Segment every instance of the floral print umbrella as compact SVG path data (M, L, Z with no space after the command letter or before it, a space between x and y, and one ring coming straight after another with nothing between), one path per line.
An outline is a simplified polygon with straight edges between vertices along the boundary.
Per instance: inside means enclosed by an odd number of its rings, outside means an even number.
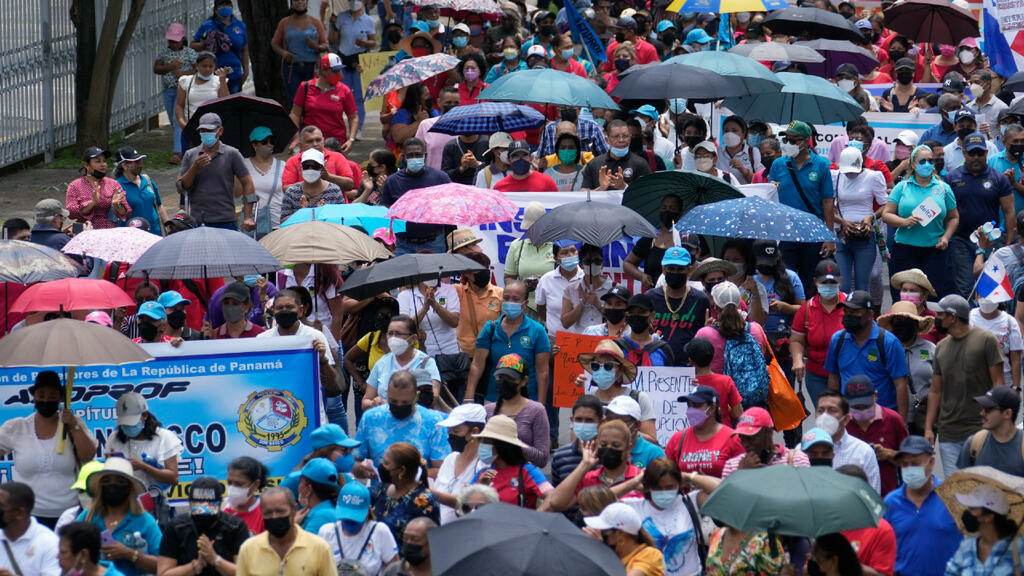
M703 234L734 238L763 239L796 242L834 242L838 239L824 224L822 220L816 216L771 200L758 197L745 197L740 199L724 200L694 207L677 222L676 227L680 232Z
M388 217L416 223L450 225L468 227L491 223L507 222L515 219L519 208L502 193L491 189L486 189L454 183L448 183L406 192L387 212Z
M45 246L26 241L14 240L0 240L0 283L16 283L25 284L50 281L77 276L78 271L74 265L59 252Z
M366 99L377 97L428 79L455 68L461 60L448 54L438 53L415 58L408 58L399 62L376 78L368 85L365 96Z
M134 227L121 227L115 228L86 230L77 235L61 249L66 254L82 255L100 259L105 261L134 263L144 252L161 239L159 236Z

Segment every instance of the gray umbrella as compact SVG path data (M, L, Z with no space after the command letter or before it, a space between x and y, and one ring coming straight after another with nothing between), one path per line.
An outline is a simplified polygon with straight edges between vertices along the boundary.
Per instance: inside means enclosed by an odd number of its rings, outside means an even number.
M248 236L238 231L206 227L201 227L173 234L161 240L148 249L129 269L128 275L132 277L148 277L158 279L191 279L217 277L233 277L274 272L282 268L276 259L260 244Z
M527 237L536 245L563 239L573 240L597 246L604 246L625 237L654 237L658 232L646 219L633 210L622 205L588 200L588 201L567 203L552 209L538 219L526 232Z

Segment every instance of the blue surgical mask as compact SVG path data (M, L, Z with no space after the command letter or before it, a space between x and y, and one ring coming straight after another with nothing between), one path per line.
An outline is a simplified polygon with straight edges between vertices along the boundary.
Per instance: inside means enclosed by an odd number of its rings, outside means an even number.
M573 432L577 438L584 442L588 442L596 438L598 430L598 423L573 422L572 426Z
M947 114L947 118L950 123L955 124L955 119L956 113L959 111L949 111Z
M822 283L817 286L818 293L822 298L827 299L833 299L838 295L839 291L839 284L835 283Z
M857 149L859 151L863 151L863 142L862 142L858 140L849 140L847 146L850 147Z
M462 36L453 37L452 42L453 46L460 48L464 47L468 45L468 37Z
M595 118L594 121L599 127L604 127L605 123L606 123L606 119L602 116L602 117Z
M204 74L197 72L196 76L201 80L206 81L212 80L211 79L215 76L212 74L204 75Z
M414 173L419 173L423 171L425 167L425 157L420 157L418 158L410 158L406 159L406 168L407 172Z
M600 390L606 390L610 388L615 384L616 376L616 371L614 370L609 371L602 368L592 372L591 381L597 385Z
M522 304L517 302L503 302L501 308L503 316L504 315L511 319L517 319L522 315L523 309Z
M928 178L932 176L934 172L935 168L934 164L930 162L927 162L923 164L915 164L915 171L917 175L923 178Z
M902 477L907 486L912 489L919 489L927 483L928 477L923 466L906 466L901 468Z
M650 500L654 505L663 510L671 507L676 500L679 494L677 490L652 490L650 493Z
M261 276L262 275L255 274L253 275L248 275L244 276L243 281L247 286L251 287L255 286L256 283Z
M572 257L561 258L560 264L561 268L569 272L575 271L577 269L579 262L579 256L572 256Z
M478 459L482 462L488 465L492 464L495 458L495 455L493 449L493 445L489 444L481 443L478 447Z
M348 473L352 471L355 462L354 456L351 452L337 458L334 462L336 469L339 473Z
M677 115L685 112L687 105L687 98L674 98L669 100L669 108L672 113Z
M751 147L758 148L765 138L765 134L755 133L751 133L748 137L747 141Z
M232 6L223 6L219 8L218 7L217 12L218 16L225 19L231 17L233 13Z
M202 145L208 148L210 148L216 145L218 138L217 134L214 132L204 132L200 134Z
M572 60L574 57L574 50L570 48L571 49L562 50L560 53L561 58L564 60Z
M134 438L138 436L142 431L144 427L144 423L140 419L140 422L135 425L130 426L126 425L119 425L120 430L124 433L126 437L130 438Z
M440 25L440 20L425 20L425 21L429 27L429 28L434 29L438 28Z
M610 151L612 155L616 158L623 158L629 155L629 147L627 146L625 147L610 147Z

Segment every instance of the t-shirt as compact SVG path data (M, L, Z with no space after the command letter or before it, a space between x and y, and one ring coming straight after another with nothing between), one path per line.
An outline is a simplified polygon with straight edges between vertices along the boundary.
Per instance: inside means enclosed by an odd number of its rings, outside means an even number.
M603 485L611 488L644 473L641 469L630 463L626 469L622 477L611 483L606 482L602 473L605 467L602 465L586 473L584 477L577 486L576 493L577 494L584 489L591 486ZM624 497L642 497L641 493L635 490L626 494Z
M1024 457L1022 457L1022 442L1024 442L1024 432L1018 429L1013 437L1008 442L1000 442L989 432L976 457L972 457L971 450L971 443L975 435L971 435L964 444L957 462L957 468L961 469L972 466L990 466L1003 472L1024 478Z
M343 154L330 150L324 149L324 166L328 173L335 176L350 178L357 184L361 181L361 174L352 172L349 162ZM286 188L296 183L302 182L301 169L301 154L296 154L288 159L285 164L281 178L281 186Z
M430 307L418 327L426 333L425 348L430 355L443 354L458 354L459 350L456 334L456 327L444 322L434 309ZM410 290L402 290L397 297L401 313L409 316L415 319L417 313L423 310L426 304L418 286ZM455 289L451 284L439 283L435 291L434 297L439 306L458 317L461 309L459 297Z
M978 308L974 308L970 311L969 320L970 325L989 331L997 338L1003 358L1004 385L1013 386L1012 368L1009 356L1011 352L1024 350L1024 341L1019 324L1014 317L1007 313L1002 311L993 319L988 319L983 316Z
M364 569L368 575L375 575L380 573L383 565L392 561L398 554L398 548L391 530L384 523L368 520L363 525L359 532L353 535L345 534L339 522L323 525L318 532L318 536L330 546L335 563L339 562L343 559L351 561L357 561ZM339 541L342 547L339 552Z
M418 386L425 385L428 380L440 382L441 378L435 360L422 351L414 349L412 361L405 365L401 365L393 353L388 353L375 363L366 380L367 386L374 388L377 392L379 397L386 399L390 380L395 372L406 370L411 372L416 377Z
M243 161L241 153L235 148L221 141L211 157L210 163L196 173L188 193L190 201L191 214L200 224L209 223L220 223L236 221L234 193L234 182L236 177L241 179L249 176L249 172ZM208 151L201 145L188 149L182 158L180 174L185 174L201 154Z
M226 504L223 510L225 513L233 515L241 519L246 525L251 535L255 536L261 533L265 530L260 504L258 496L255 501L249 509L244 511L236 510Z
M535 170L531 170L527 177L522 179L517 179L514 175L510 174L498 182L493 184L493 188L498 191L505 192L554 192L559 190L554 180L549 176L541 172Z
M523 466L507 466L501 469L495 469L496 473L490 485L499 493L499 501L514 505L519 505L520 487L520 481L522 481L522 491L525 502L525 507L531 509L536 508L536 501L552 490L553 488L541 471L532 464L527 463Z
M834 200L843 219L855 223L859 223L870 214L874 212L874 205L883 205L887 198L887 188L885 180L881 173L874 170L865 169L851 177L841 173L836 170L832 174L836 191L836 196Z
M709 309L709 299L704 292L687 288L684 299L670 298L665 294L665 288L657 287L646 292L654 304L654 328L671 347L674 355L674 366L686 366L690 362L685 350L686 344L693 339L697 331L704 323L706 314Z
M320 88L316 80L306 80L300 84L294 95L293 105L302 109L302 126L315 126L321 129L324 138L335 137L343 144L347 139L347 132L346 119L355 117L357 110L355 99L353 93L345 84L340 81L333 86L326 89Z
M705 441L699 440L692 428L675 432L666 447L666 455L675 461L684 474L694 472L717 477L721 477L724 466L729 459L745 453L741 443L732 428L723 425L715 435Z
M184 449L181 439L173 432L165 428L161 427L156 429L154 436L147 440L128 438L126 442L120 441L116 433L109 436L105 451L107 455L118 452L122 453L124 458L142 460L142 454L146 453L147 459L154 459L162 465L167 459L180 457ZM135 470L134 475L142 481L149 490L158 487L161 491L166 487L141 470Z
M896 537L891 524L883 518L879 520L879 525L875 527L867 527L859 529L844 531L842 533L850 543L856 553L861 564L866 565L883 574L893 574L896 557Z
M597 189L600 185L599 176L601 167L607 166L615 174L621 167L624 181L627 185L639 178L651 173L650 165L646 159L632 153L622 158L612 158L609 152L596 157L586 165L583 171L583 178L582 189Z
M557 264L555 268L543 274L538 281L537 287L535 291L537 307L545 306L546 317L542 319L549 336L554 337L556 332L565 330L561 323L562 300L566 288L571 280L566 278ZM573 280L580 278L584 275L582 268L577 268L573 275Z
M738 391L732 378L723 374L708 374L695 377L696 385L710 386L715 390L718 396L719 411L721 418L721 423L727 427L731 427L731 410L733 406L742 406L742 398Z
M896 204L898 217L908 218L917 207L929 197L939 206L939 213L925 226L917 225L908 228L900 227L895 231L895 241L907 245L930 248L934 246L944 233L946 215L957 207L956 199L950 187L936 176L932 179L927 187L923 188L917 183L916 178L907 178L896 185L890 193L887 201Z
M671 506L663 510L658 508L645 498L626 498L621 501L633 508L642 520L642 526L654 541L655 546L663 553L665 575L680 576L700 573L701 569L696 536L691 518L681 497L677 497ZM698 509L696 498L698 492L694 491L684 496L692 501L694 509Z
M198 544L199 534L189 515L180 515L173 518L165 527L160 545L159 556L175 559L179 566L187 564L199 557ZM218 525L215 535L210 535L215 552L220 556L229 560L236 557L242 544L250 536L248 528L242 520L230 514L222 513L218 515ZM220 572L211 564L198 574L206 576L215 576Z
M622 559L623 565L625 566L627 573L633 571L639 571L645 576L662 576L665 572L662 552L656 548L644 544L637 548L630 554Z
M580 190L582 186L583 170L582 166L577 165L574 171L567 173L560 172L555 166L548 167L543 173L552 178L556 185L559 191L567 191Z
M939 442L960 442L981 428L980 410L973 398L984 394L997 384L991 381L989 367L1004 362L996 336L985 330L973 326L963 338L946 337L936 345L933 367L934 374L942 377L942 391L937 421Z
M432 485L432 490L444 492L457 496L465 486L469 485L478 474L488 466L480 460L476 459L466 467L461 475L456 476L456 461L460 453L453 452L444 458L439 468L437 476ZM440 502L440 524L445 524L456 519L457 515L455 509Z

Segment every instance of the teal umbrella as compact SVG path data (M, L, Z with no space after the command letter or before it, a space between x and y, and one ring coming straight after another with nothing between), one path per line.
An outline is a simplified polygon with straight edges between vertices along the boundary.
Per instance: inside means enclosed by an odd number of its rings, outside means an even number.
M594 82L576 75L552 69L533 69L513 72L500 77L480 93L478 98L482 101L500 101L611 109L619 109L618 104Z
M314 208L307 208L299 209L280 225L284 227L313 220L330 222L352 227L360 227L368 235L372 235L378 228L388 228L390 222L394 233L403 233L406 229L406 223L401 220L392 220L387 217L387 206L377 206L361 203L353 204L332 204Z
M716 52L698 52L676 56L669 59L665 63L676 63L703 68L723 76L734 85L738 85L748 94L757 94L765 92L779 92L785 83L779 77L762 64L750 58L728 52L714 51Z
M760 532L812 538L826 534L878 525L886 509L878 493L861 479L839 473L826 466L803 467L779 465L749 470L739 470L727 477L711 495L701 508L702 513L721 523L742 531Z
M765 121L783 124L787 124L793 121L801 121L811 124L827 124L837 122L846 122L861 116L865 111L858 102L834 84L822 78L805 74L781 72L775 75L785 83L781 91L748 96L732 97L724 100L724 106L734 113L746 118L758 118Z
M660 226L660 204L665 196L674 195L680 198L684 215L694 207L723 200L737 199L745 197L740 190L720 179L696 171L679 170L653 173L639 178L628 186L623 193L622 204L638 213L656 227Z

